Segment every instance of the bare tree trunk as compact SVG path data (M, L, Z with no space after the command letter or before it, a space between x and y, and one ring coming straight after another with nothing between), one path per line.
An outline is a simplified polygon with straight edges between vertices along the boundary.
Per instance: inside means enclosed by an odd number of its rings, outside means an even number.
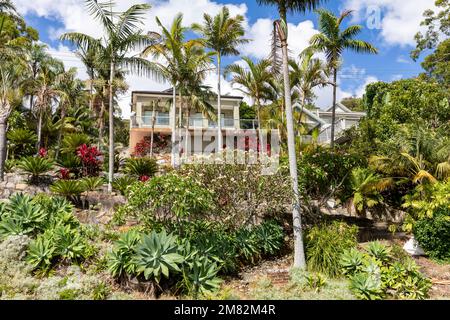
M222 151L223 147L222 127L221 120L221 57L219 53L217 56L217 66L218 86L218 102L217 100L218 106L218 116L217 121L218 127L217 132L218 130L218 147L217 151L220 152Z
M93 80L91 77L90 82L90 96L89 107L91 112L93 112L94 106L94 100L93 89L94 91L93 86Z
M173 168L175 165L175 157L176 149L175 151L176 137L176 83L174 83L173 86L173 97L172 95L173 100L171 112L171 118L172 122L171 131L172 131L171 140L172 145L171 148L171 164Z
M335 130L336 110L337 90L337 68L335 67L333 71L333 102L332 115L331 134L331 148L334 149L335 143Z
M39 112L37 128L37 152L38 154L42 144L41 138L42 140L42 119L43 115L42 114L42 110L39 111Z
M292 183L292 187L294 195L293 208L293 221L294 243L294 267L298 267L304 269L306 268L306 264L304 250L303 238L301 218L301 213L300 198L298 190L298 183L297 166L295 142L292 109L291 92L289 74L288 56L287 31L283 30L280 24L278 26L281 41L283 64L283 73L285 94L286 120L287 131L290 172ZM280 12L281 19L286 22L286 12Z
M152 158L153 156L153 152L154 136L155 124L156 120L155 111L156 113L155 107L155 103L153 103L152 116L152 123L151 138L150 155Z
M98 119L99 130L98 143L98 144L99 149L101 145L103 140L104 126L104 119L105 109L106 109L104 100L102 97L101 106L101 107Z
M111 62L110 80L109 104L109 163L108 186L108 192L112 193L112 185L114 174L114 117L113 93L113 82L115 75L115 65L113 59Z
M4 168L6 157L6 120L3 116L1 119L0 117L0 181L4 181Z
M61 144L62 137L62 133L64 128L65 118L65 109L63 106L61 109L61 125L58 134L57 142L57 146L55 155L55 159L57 160L59 156Z
M186 104L186 115L185 113L186 118L186 122L185 133L186 137L185 142L185 148L184 152L187 160L189 143L188 139L190 139L189 135L189 131L190 111L188 106Z

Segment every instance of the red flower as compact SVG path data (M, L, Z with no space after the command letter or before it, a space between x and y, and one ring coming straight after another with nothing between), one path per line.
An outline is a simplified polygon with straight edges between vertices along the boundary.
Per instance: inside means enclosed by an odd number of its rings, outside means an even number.
M145 175L142 176L138 179L142 182L146 182L150 180L150 177Z
M98 175L100 168L100 162L99 157L101 156L101 152L94 146L90 147L84 144L77 148L77 155L80 159L82 163L83 167L83 175L94 176Z
M70 172L69 170L65 168L61 168L59 171L60 175L60 178L64 180L66 180L70 179Z
M48 151L44 148L40 148L39 151L39 157L43 158L47 157L48 153Z

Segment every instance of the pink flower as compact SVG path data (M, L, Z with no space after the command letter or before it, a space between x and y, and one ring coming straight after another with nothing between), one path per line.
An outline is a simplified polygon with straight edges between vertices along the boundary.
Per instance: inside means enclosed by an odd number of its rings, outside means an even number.
M150 180L150 177L145 175L142 176L138 179L142 182L146 182Z
M48 153L48 151L44 148L40 148L39 151L39 157L43 158L47 157Z

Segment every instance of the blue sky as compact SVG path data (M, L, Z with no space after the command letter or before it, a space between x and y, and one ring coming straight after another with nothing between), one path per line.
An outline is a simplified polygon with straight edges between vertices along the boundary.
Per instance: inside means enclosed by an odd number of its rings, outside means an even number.
M353 95L362 95L366 84L377 80L388 81L415 76L421 72L420 62L413 62L408 56L414 45L414 34L419 31L423 10L433 7L434 0L408 0L408 7L403 0L337 0L327 2L322 6L337 14L346 9L356 10L353 16L345 25L357 23L365 27L359 38L369 41L381 51L378 55L363 55L345 52L344 61L341 72L339 94L340 98ZM247 35L253 42L241 49L242 54L257 59L265 57L269 49L271 21L278 16L275 7L257 5L256 0L247 1L233 0L170 0L166 1L156 0L116 0L118 7L122 10L135 3L148 2L152 4L152 10L148 13L145 29L155 29L154 17L158 15L167 26L177 12L183 12L186 23L201 22L203 11L214 15L222 5L228 5L232 14L241 14L245 16ZM73 48L60 42L57 38L62 33L68 31L78 31L97 36L102 35L98 24L89 17L81 0L33 0L13 0L29 24L39 30L42 42L47 43L52 54L65 62L67 66L77 66L80 70L80 77L84 76L83 67L73 54ZM311 13L289 15L290 31L289 45L295 56L305 47L311 35L318 31L317 14ZM151 80L130 76L130 90L157 90L168 86ZM326 107L330 98L330 89L318 92L317 104L321 107ZM129 94L123 97L121 104L126 118L129 101ZM227 63L238 61L240 57L226 58ZM232 92L233 88L225 82L225 90ZM212 84L214 80L212 76L208 81Z

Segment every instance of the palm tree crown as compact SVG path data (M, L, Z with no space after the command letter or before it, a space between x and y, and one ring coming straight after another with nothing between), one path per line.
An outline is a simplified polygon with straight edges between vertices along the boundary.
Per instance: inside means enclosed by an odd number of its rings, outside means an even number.
M339 18L329 11L324 9L316 10L319 14L319 28L321 32L313 36L310 41L313 47L320 51L324 52L330 65L336 65L344 50L349 49L359 53L367 53L374 54L378 53L378 50L368 42L361 40L354 39L362 30L363 27L359 25L352 25L341 32L341 26L344 19L350 16L352 12L348 10L343 12Z

